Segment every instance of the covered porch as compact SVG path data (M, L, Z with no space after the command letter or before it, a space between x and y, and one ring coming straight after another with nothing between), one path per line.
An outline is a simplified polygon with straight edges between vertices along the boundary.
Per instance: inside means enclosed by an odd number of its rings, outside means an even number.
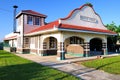
M103 55L107 54L107 44L106 37L105 35L89 34L89 36L88 38L88 34L84 33L86 34L82 33L77 33L61 32L63 33L58 35L56 34L51 35L47 36L49 35L46 36L48 37L42 36L43 37L42 40L42 46L41 44L42 50L40 52L41 55L43 56L56 55L58 60L64 60L66 59L68 55L74 57L72 58L77 57L87 57L92 56ZM56 35L58 36L55 36Z

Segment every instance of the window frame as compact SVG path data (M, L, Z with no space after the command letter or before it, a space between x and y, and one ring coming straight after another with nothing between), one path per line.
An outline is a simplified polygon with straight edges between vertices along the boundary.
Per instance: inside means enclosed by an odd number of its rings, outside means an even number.
M74 37L70 37L70 44L83 44L84 40L78 37L72 36Z
M33 25L33 16L29 15L27 15L27 24L32 25Z
M49 49L56 49L57 47L57 41L54 37L50 37L49 40Z
M40 17L34 17L34 25L40 25L41 23L40 24L41 20L40 22Z

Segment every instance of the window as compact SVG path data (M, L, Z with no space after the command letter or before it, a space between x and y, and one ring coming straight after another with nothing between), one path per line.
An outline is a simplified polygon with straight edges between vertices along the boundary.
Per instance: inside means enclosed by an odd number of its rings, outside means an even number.
M50 49L52 48L56 49L54 48L57 48L57 41L54 37L50 37L49 43L50 45Z
M37 17L28 15L27 18L27 24L34 25L40 25L40 17Z
M83 44L83 40L81 38L77 37L71 37L70 40L70 44Z
M33 17L28 15L27 18L27 24L33 25Z
M37 25L40 25L40 18L39 17L35 17L35 23L33 24Z
M25 44L29 44L29 38L25 38Z
M27 37L25 38L24 39L24 48L29 47L29 38Z

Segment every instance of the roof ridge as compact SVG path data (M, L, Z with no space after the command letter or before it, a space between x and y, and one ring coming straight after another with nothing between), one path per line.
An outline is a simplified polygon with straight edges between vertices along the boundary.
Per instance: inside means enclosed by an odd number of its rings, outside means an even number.
M20 16L22 14L27 14L39 16L44 17L45 17L46 19L47 15L41 13L31 10L21 10L20 13L17 14L16 18Z

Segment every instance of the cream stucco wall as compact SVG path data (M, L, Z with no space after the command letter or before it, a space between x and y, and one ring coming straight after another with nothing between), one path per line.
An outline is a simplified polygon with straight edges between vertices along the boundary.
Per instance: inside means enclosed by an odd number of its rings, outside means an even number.
M49 37L55 37L53 38L57 39L57 43L62 42L63 42L63 36L61 32L55 32L53 33L52 33L41 35L40 40L40 50L43 50L43 42L47 42L47 49L49 49Z
M52 33L41 35L41 41L43 42L46 38L51 37L52 37L56 38L58 42L61 42L61 38L62 40L61 35L62 37L61 32L54 32L56 33Z
M71 32L55 32L57 33L45 34L40 36L40 48L42 51L43 47L43 42L46 42L47 44L47 49L49 49L49 37L53 37L57 39L57 42L65 42L65 45L69 44L69 39L67 39L73 36L76 36L81 38L85 41L83 42L90 42L90 40L94 38L98 38L102 40L103 43L107 43L106 35L96 34L89 34L85 33Z
M90 42L91 39L95 38L99 38L103 41L101 42L106 42L107 43L106 35L94 34L89 34L91 33L87 34L89 33L85 33L71 32L63 32L63 39L64 37L63 41L64 41L69 38L73 36L76 36L81 38L85 41L83 42Z
M38 40L34 39L37 37L31 37L30 40L30 48L32 49L36 49L36 48L35 45L36 47L35 42Z
M17 40L15 39L13 40L9 40L9 43L10 47L17 47Z

